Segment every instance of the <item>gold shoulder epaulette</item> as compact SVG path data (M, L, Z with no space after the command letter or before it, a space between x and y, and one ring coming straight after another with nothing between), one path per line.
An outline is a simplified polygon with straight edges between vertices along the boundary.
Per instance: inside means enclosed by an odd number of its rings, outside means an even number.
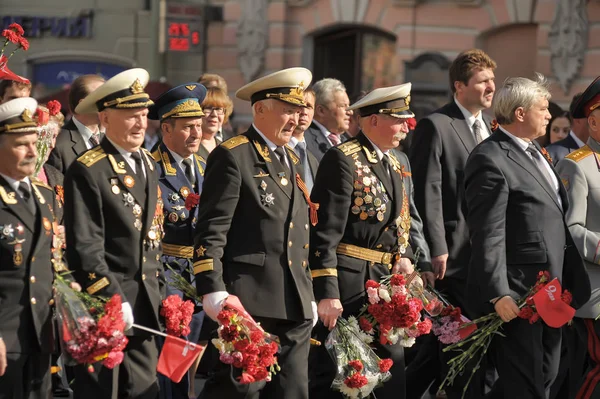
M40 187L43 187L51 191L53 191L52 187L46 184L38 178L36 177L30 177L30 179L32 183L33 184Z
M567 158L575 162L578 162L590 155L594 154L592 150L588 145L584 145L584 146L566 155L566 159Z
M87 167L90 167L97 162L107 156L104 150L100 145L96 147L87 151L76 160L83 164Z
M241 136L236 136L229 139L222 143L221 145L230 150L236 147L249 142L249 140L246 136L240 135Z
M205 164L206 164L206 160L201 156L197 154L194 154L195 159L198 161L200 161L204 163Z
M341 150L346 156L351 155L355 153L360 151L361 147L357 139L352 139L337 146L337 148Z
M159 150L157 150L151 154L152 158L157 162L160 161L161 157L160 156Z

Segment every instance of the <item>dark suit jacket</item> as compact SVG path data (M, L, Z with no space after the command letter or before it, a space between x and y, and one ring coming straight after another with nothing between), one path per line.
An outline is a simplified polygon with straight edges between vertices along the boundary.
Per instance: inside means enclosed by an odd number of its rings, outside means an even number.
M257 131L251 126L248 131L225 142L210 153L205 174L204 189L200 200L195 240L194 267L198 295L224 290L239 297L245 308L251 315L276 319L301 321L312 319L311 302L313 298L310 270L308 266L309 218L307 202L293 177L283 181L279 176L281 165ZM292 175L299 173L301 165L298 158L292 150L286 147Z
M304 134L304 137L307 144L307 150L312 153L318 162L320 162L324 155L332 146L330 142L323 134L317 125L313 122L306 130ZM340 135L340 144L346 141L345 135Z
M68 167L84 152L87 151L87 147L81 134L78 130L72 119L63 126L63 127L57 136L55 147L49 156L47 163L55 168L64 175L67 171Z
M580 148L577 142L573 139L570 133L567 137L561 140L546 147L546 148L552 159L553 164L555 165L567 155L572 152Z
M411 203L412 184L409 173L410 168L407 157L403 154L397 161L399 165L398 171L390 177L374 151L372 144L363 133L359 133L355 138L327 152L320 165L311 196L313 202L319 203L319 222L311 232L311 242L310 263L313 272L315 296L317 300L329 298L340 298L346 312L355 314L363 304L365 292L364 284L369 279L379 280L381 276L387 275L391 272L387 264L374 263L336 253L339 244L344 243L383 252L396 253L398 249L397 220L401 211L405 194ZM422 246L419 266L424 270L430 270L429 252L422 235L422 224L415 207L411 205L410 212L412 219L410 233L412 247ZM369 201L363 200L367 192L363 190L363 183L372 197ZM377 218L379 204L385 204L385 209L379 211L383 217ZM366 177L370 178L369 184L364 183ZM405 177L400 173L404 165ZM406 255L412 256L409 250ZM361 212L365 212L361 219Z
M489 313L493 308L489 301L494 298L509 295L518 300L535 284L538 272L546 270L550 272L551 278L558 277L565 289L569 289L573 295L573 307L580 307L590 298L590 283L581 258L564 221L564 213L569 204L565 189L555 172L560 188L561 206L553 189L531 158L506 134L499 130L472 151L465 168L465 195L468 212L467 219L472 247L472 254L468 270L467 302L474 312L480 314Z
M319 162L315 156L310 152L307 152L307 157L310 170L311 174L313 178L313 182L314 182L318 170Z
M466 277L466 267L469 261L470 253L469 237L462 206L464 198L464 168L467 158L476 145L475 139L456 103L454 99L443 107L418 122L414 134L410 155L415 187L415 204L423 220L424 232L432 257L448 253L446 276L464 281ZM484 116L486 127L489 131L490 121Z
M52 252L52 222L54 222L55 196L51 188L41 183L34 182L32 196L37 206L37 218L33 215L18 193L16 193L4 178L0 177L0 261L0 335L4 341L7 352L22 353L51 353L53 349L52 313L49 304L52 297L53 270L51 266Z
M158 194L158 177L155 161L147 150L143 150L147 182L145 188L123 157L105 137L100 145L86 152L73 163L65 178L65 225L67 237L67 258L74 271L75 278L88 293L109 297L117 293L132 306L135 323L159 330L158 310L161 299L160 288L163 268L160 262L163 217L161 200ZM136 335L144 333L134 328L127 333Z
M49 186L53 189L56 195L56 206L54 209L54 213L59 224L63 224L63 217L64 195L64 175L54 167L45 163L43 167Z

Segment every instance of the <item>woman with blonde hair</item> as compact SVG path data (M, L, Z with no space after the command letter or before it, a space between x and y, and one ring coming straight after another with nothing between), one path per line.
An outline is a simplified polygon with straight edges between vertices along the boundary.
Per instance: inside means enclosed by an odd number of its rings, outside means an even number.
M207 90L207 94L201 106L205 115L203 119L202 128L202 137L199 149L197 154L206 160L211 151L220 144L222 140L218 137L223 135L223 125L226 124L233 110L233 103L224 91L218 88L214 87Z

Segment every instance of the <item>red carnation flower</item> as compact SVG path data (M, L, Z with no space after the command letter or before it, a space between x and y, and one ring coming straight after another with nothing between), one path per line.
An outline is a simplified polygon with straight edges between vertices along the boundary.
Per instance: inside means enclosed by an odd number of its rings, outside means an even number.
M363 331L367 332L367 333L372 331L373 330L373 326L372 325L366 317L362 316L359 319L359 326Z
M407 121L408 126L409 130L414 130L416 127L417 123L415 118L414 117L412 118L408 118Z
M52 100L47 103L47 107L49 111L50 116L54 116L58 114L60 112L61 108L61 104L59 101L55 100Z
M562 301L568 305L570 305L572 301L572 295L568 290L564 290L561 296Z
M429 334L432 326L432 322L429 318L425 318L423 321L418 323L417 326L420 335L422 335Z
M379 362L379 368L380 372L385 373L389 371L393 365L393 360L391 359L381 359Z
M379 288L380 286L381 285L377 282L373 280L368 280L365 285L366 288Z
M185 208L189 211L190 211L195 207L197 206L199 202L200 196L199 194L191 193L186 197L185 202Z
M400 274L395 274L391 277L390 284L393 286L404 286L406 283L405 277Z
M353 361L349 361L348 365L352 368L358 372L361 372L363 369L363 365L361 361L359 360L351 360Z
M19 35L14 32L14 31L7 29L6 29L2 31L2 36L3 36L9 41L14 44L19 44Z
M238 378L241 384L249 384L253 382L255 382L255 378L250 374L245 372L244 371L240 377L238 377Z
M223 328L221 332L222 339L226 341L227 342L231 342L235 340L239 335L239 331L238 331L236 326L232 325L228 325L230 326L223 326Z
M29 43L27 39L23 37L19 37L18 40L18 45L25 51L27 51L29 48Z
M345 379L344 383L350 388L360 388L368 384L368 379L364 376L359 373L354 373L353 375Z
M536 323L539 319L540 317L538 313L534 313L529 319L530 324L532 324Z
M523 319L530 319L533 314L534 313L532 308L529 306L525 306L519 311L518 316L519 317Z
M14 31L17 35L22 36L24 33L24 31L20 24L16 23L13 23L8 26L8 29Z

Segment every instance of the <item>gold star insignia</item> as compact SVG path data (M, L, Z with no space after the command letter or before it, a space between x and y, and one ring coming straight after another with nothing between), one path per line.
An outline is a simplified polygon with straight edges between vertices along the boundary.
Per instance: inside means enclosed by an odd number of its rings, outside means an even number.
M206 252L206 248L204 246L200 246L197 250L196 248L196 253L198 257L203 256L204 256L205 252Z
M91 280L95 280L96 278L96 277L95 273L90 273L89 272L88 277Z
M315 251L315 257L320 257L321 254L320 251L316 250L318 251Z

